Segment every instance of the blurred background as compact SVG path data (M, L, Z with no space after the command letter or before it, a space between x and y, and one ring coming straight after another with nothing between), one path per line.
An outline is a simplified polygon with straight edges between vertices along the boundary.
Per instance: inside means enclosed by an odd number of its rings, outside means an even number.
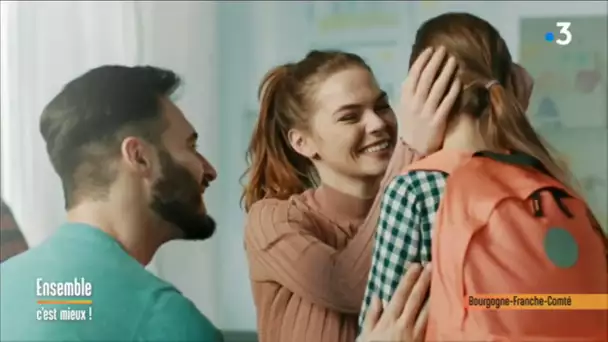
M45 239L64 220L63 199L60 183L48 160L38 128L38 118L44 105L71 79L100 64L150 64L172 69L185 78L185 87L178 103L200 133L200 150L218 169L219 177L206 196L207 207L220 224L215 238L201 243L172 242L161 249L149 267L150 271L173 283L188 297L221 329L233 331L254 331L256 322L242 240L244 214L239 205L241 187L239 179L245 168L245 151L257 114L257 86L264 73L274 65L300 59L312 48L342 49L362 55L369 63L393 102L398 101L398 90L407 73L410 48L419 24L433 16L450 11L470 12L489 21L501 32L516 60L529 70L536 82L529 114L536 126L570 164L603 227L608 227L608 121L607 117L608 3L604 1L491 1L404 1L400 2L364 1L276 2L148 1L95 2L91 1L57 2L1 1L1 197L11 209L29 245L35 246ZM561 31L558 22L570 22L571 40Z

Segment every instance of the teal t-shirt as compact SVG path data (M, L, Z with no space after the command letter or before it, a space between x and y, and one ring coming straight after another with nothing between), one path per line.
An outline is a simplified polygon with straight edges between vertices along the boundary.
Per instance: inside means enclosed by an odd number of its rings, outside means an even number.
M44 243L3 263L0 267L0 302L2 326L0 330L0 340L7 341L187 341L214 342L222 340L220 332L200 313L192 302L186 298L173 286L150 273L140 264L126 253L115 240L100 230L85 224L70 223L64 225Z

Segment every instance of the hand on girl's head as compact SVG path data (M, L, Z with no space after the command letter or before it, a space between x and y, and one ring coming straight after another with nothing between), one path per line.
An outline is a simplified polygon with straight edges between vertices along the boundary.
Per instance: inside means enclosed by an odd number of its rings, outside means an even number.
M445 48L440 47L434 50L430 47L421 53L412 66L408 75L402 87L401 100L398 109L400 135L403 141L419 153L424 155L438 150L442 143L446 127L447 117L459 94L461 87L460 81L454 75L458 68L458 64L453 57L448 57ZM446 57L450 58L444 63Z

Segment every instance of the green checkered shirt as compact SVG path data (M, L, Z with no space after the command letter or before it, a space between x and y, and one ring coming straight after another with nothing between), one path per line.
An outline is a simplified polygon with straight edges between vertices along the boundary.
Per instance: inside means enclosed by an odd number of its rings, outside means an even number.
M447 177L444 173L432 171L412 171L393 179L386 189L382 200L370 275L368 281L359 321L361 326L364 317L374 295L379 296L385 306L392 296L405 272L411 263L420 263L425 264L431 261L431 232L435 214L438 209L445 185Z

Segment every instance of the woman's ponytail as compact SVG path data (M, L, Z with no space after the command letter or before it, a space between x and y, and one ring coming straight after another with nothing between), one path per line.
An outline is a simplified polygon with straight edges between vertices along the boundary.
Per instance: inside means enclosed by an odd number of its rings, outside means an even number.
M534 157L539 160L551 175L574 190L573 177L564 163L560 162L554 157L548 144L541 139L526 116L524 109L514 93L495 80L484 85L488 101L486 110L482 112L479 118L480 132L488 147L498 150L513 150L525 153Z
M333 73L352 67L359 67L370 70L366 63L358 55L337 51L321 51L313 50L302 60L294 64L281 65L269 71L264 77L259 89L260 110L247 153L248 168L243 176L247 178L241 200L247 212L255 202L265 198L286 199L318 184L318 176L311 160L294 151L287 136L291 128L309 132L315 91L317 86Z
M290 64L279 66L269 71L263 79L258 91L260 110L247 153L248 168L243 176L248 178L241 199L247 212L255 202L264 198L274 198L285 199L292 195L303 191L310 186L310 180L308 176L312 163L292 149L287 139L287 127L291 127L290 117L287 112L293 109L288 106L294 101L288 97L292 94L289 90Z

